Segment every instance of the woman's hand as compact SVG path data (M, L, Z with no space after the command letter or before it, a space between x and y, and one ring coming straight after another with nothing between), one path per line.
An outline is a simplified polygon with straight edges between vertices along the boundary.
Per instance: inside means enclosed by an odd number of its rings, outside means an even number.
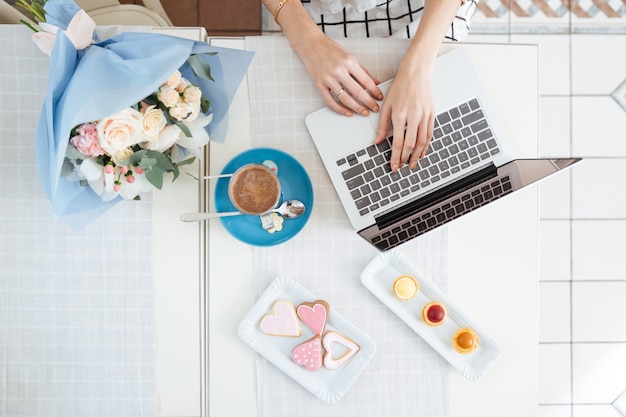
M414 169L419 159L425 155L433 132L435 114L431 84L432 73L427 69L415 72L403 71L401 69L393 81L382 105L381 116L376 136L375 143L380 143L388 137L389 128L393 128L392 154L390 162L392 171L396 171L408 162L410 168Z
M309 43L305 48L295 49L304 64L312 80L328 106L337 113L347 116L351 116L355 113L365 116L371 111L378 112L380 107L376 101L383 98L381 90L376 86L379 82L359 63L356 57L342 47L336 42L320 33L314 37L308 39Z

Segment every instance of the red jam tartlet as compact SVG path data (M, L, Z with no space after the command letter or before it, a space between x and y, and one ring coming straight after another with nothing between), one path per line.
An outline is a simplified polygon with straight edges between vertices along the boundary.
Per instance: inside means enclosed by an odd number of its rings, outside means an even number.
M431 326L438 326L442 324L445 320L447 313L445 307L441 303L435 302L430 302L423 307L422 313L422 317L425 323Z
M467 354L473 352L477 348L479 341L478 336L475 331L469 328L463 328L458 330L453 337L453 345L456 351L463 354Z

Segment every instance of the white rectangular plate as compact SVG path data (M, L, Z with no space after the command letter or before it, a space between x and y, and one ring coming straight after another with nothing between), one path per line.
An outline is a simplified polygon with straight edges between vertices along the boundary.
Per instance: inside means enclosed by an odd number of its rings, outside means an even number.
M240 323L238 330L239 337L247 344L321 400L330 404L338 402L344 395L376 353L376 345L373 339L356 327L333 309L332 301L325 300L331 305L325 332L333 330L347 337L358 344L360 348L357 354L337 369L329 370L323 367L315 372L309 371L295 364L291 359L291 352L298 345L312 338L314 334L306 325L301 324L302 334L298 337L291 337L271 336L262 332L259 326L261 319L266 315L271 313L273 304L279 300L288 300L296 307L303 302L313 302L320 299L292 279L285 277L279 277L274 280Z
M501 355L501 345L465 313L444 293L402 255L395 251L390 251L381 254L372 260L362 273L361 278L362 283L381 301L433 348L454 367L458 370L469 380L479 380ZM473 329L478 335L479 343L475 351L468 354L460 354L454 348L452 342L453 337L457 330L467 327ZM418 281L419 289L415 297L409 300L402 300L396 297L393 292L393 284L395 279L403 275L410 275ZM422 309L430 301L440 302L447 309L447 316L444 322L438 326L429 326L422 320Z

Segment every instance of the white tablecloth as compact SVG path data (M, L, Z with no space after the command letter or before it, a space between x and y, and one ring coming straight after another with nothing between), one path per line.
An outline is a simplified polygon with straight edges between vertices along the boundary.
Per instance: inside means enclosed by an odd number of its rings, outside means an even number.
M339 312L376 341L378 350L375 357L338 405L328 405L318 400L262 357L257 362L259 416L412 416L448 416L447 363L360 284L360 273L378 251L361 239L351 227L305 127L304 117L324 104L297 57L283 37L246 38L246 49L258 51L249 70L252 146L267 146L280 149L294 156L309 173L315 192L315 201L311 218L300 234L280 246L254 249L254 277L257 296L261 294L275 277L282 275L291 277L322 299L327 300L335 311ZM446 291L447 285L447 229L443 227L402 246L399 250ZM404 40L373 39L360 45L353 40L341 40L342 44L354 53L371 72L382 81L393 76L407 44Z
M37 176L34 149L34 137L47 82L48 58L34 46L28 29L22 26L0 25L0 84L3 90L0 112L0 295L0 416L142 416L157 415L152 249L152 211L150 198L137 202L121 203L77 233L54 218Z

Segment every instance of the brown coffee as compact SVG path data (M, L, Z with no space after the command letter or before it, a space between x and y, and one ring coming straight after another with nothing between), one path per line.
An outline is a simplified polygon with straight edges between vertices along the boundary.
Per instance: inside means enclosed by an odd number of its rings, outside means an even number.
M232 202L239 211L249 214L259 215L267 212L276 206L279 200L281 191L279 181L275 173L266 166L258 164L249 164L238 169L231 178L229 182L229 195Z

